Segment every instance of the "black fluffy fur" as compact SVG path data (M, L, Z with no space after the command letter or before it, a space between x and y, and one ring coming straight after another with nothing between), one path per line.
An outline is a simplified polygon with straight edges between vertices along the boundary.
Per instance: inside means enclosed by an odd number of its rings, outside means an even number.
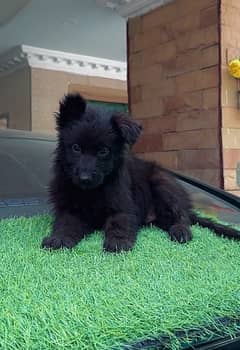
M151 222L166 231L172 240L182 243L188 242L193 238L189 225L198 223L203 226L215 230L216 234L232 238L239 239L240 233L233 229L196 216L192 211L190 199L185 191L176 180L172 177L159 165L139 159L129 153L129 149L136 141L141 133L141 127L127 116L89 107L83 97L77 94L68 94L60 103L59 113L56 114L56 119L58 134L58 143L56 151L54 166L54 176L50 186L50 198L54 206L55 218L51 235L43 240L42 247L50 249L67 248L72 248L86 235L97 229L104 230L104 250L110 252L116 252L129 250L134 246L139 228Z

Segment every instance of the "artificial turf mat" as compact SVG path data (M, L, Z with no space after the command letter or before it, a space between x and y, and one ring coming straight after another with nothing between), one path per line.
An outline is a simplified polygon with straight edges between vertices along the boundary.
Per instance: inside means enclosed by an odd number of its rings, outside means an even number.
M182 345L203 339L208 339L216 335L234 334L240 330L239 314L240 306L240 243L217 237L207 229L193 226L194 239L190 244L182 245L171 242L165 234L155 228L142 229L136 246L132 252L115 255L102 253L102 235L95 233L84 240L72 251L63 250L50 253L39 249L42 238L51 230L51 218L47 216L28 218L8 219L0 221L0 349L38 349L95 349L99 350L110 349L137 349L142 348L155 349L150 339L167 340L169 349L180 349ZM215 321L220 317L231 317L226 323ZM194 328L193 333L180 332L190 328ZM149 339L144 344L143 339Z

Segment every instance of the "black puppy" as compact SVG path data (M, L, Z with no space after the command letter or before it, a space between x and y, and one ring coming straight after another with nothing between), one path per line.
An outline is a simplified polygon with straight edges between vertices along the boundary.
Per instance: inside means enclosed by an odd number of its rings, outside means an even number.
M167 231L171 239L183 243L192 240L192 234L189 225L197 223L204 227L208 227L215 230L216 234L223 235L231 238L240 239L240 234L235 230L198 217L193 213L190 201L186 192L164 169L154 163L141 160L129 154L129 149L136 141L141 133L141 127L136 123L126 116L89 107L84 99L78 94L73 95L69 94L61 101L59 111L56 115L58 138L54 167L54 177L50 187L50 197L54 205L55 217L52 234L43 240L42 247L52 249L65 248L72 248L86 235L97 229L103 230L105 235L104 244L104 250L111 252L125 251L130 249L134 246L139 228L151 221L160 228Z

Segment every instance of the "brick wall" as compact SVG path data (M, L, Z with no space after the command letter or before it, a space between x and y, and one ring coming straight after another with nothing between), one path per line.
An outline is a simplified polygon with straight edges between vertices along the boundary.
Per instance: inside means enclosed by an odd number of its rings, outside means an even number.
M222 0L221 5L221 44L222 66L221 72L222 82L221 102L222 108L222 133L223 149L224 187L225 189L234 193L240 195L240 189L237 183L237 171L238 163L240 166L240 112L237 107L237 90L240 90L240 85L237 80L230 76L227 70L227 64L229 60L236 57L240 57L240 42L239 38L240 26L240 0Z
M132 115L144 125L145 133L134 149L138 153L144 158L159 161L164 165L205 181L213 185L221 186L222 173L221 168L221 151L219 107L219 22L219 0L178 0L142 16L129 19L128 24L128 51L130 106Z

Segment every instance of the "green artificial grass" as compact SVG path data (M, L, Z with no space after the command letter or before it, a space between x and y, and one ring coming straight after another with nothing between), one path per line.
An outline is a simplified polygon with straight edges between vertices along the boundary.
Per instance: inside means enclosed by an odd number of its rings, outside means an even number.
M238 320L240 307L240 243L217 237L208 230L197 226L193 227L194 239L189 244L181 245L171 242L164 233L155 228L142 229L138 237L138 241L133 251L116 255L102 253L102 234L95 233L84 240L73 251L63 250L51 252L40 250L41 239L51 230L51 218L47 216L1 220L0 225L1 242L0 247L0 349L37 349L69 349L76 350L95 349L99 350L112 349L137 349L142 340L159 339L162 335L166 338L170 349L179 349L182 345L224 334L234 335L240 328ZM227 324L217 322L218 317L231 317ZM194 332L180 332L194 327ZM149 341L147 349L153 349Z

